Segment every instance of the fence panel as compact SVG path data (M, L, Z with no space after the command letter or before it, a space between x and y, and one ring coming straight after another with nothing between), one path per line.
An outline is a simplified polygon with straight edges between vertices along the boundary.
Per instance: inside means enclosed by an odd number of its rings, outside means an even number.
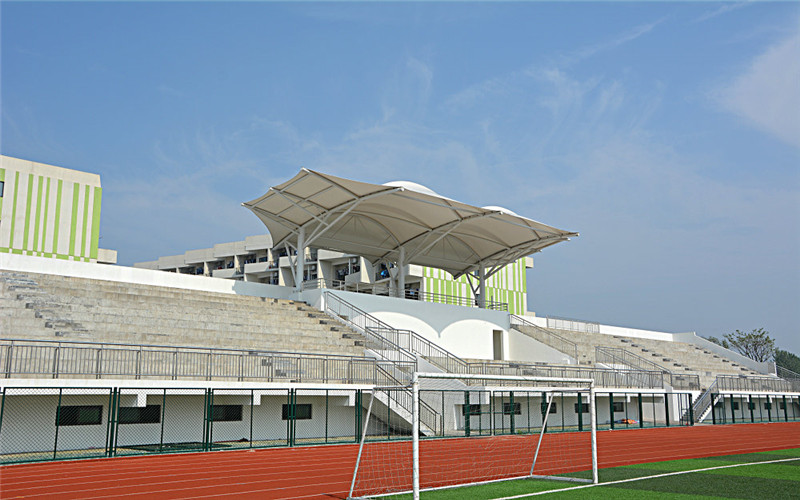
M2 398L2 411L0 425L0 463L6 463L100 457L106 456L109 427L108 415L111 404L112 388L5 388Z

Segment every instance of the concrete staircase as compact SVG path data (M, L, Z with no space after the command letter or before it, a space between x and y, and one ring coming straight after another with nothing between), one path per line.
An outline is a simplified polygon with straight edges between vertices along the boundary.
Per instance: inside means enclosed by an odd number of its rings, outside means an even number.
M118 282L29 273L0 271L0 338L47 340L69 340L116 343L284 351L362 356L364 351L363 342L356 333L323 313L300 302Z

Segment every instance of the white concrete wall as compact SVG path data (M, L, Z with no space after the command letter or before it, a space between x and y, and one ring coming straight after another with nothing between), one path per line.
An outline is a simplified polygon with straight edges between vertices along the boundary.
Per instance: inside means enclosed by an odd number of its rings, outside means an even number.
M395 328L411 330L458 356L465 358L493 360L493 330L499 330L507 333L510 326L508 313L504 312L432 303L350 292L329 291ZM322 309L320 289L304 292L303 299Z
M283 287L272 285L173 273L147 269L68 261L38 257L4 254L0 254L0 269L14 271L38 273L148 285L212 292L284 299L293 299L293 290Z
M507 359L514 361L520 361L550 363L555 364L575 364L576 360L569 356L534 339L514 329L511 329L506 332L507 346Z

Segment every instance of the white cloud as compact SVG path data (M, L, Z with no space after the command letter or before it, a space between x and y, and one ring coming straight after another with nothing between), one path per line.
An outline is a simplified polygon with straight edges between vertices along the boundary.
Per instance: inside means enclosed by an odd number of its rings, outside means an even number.
M719 16L754 4L754 2L741 2L739 3L725 4L712 11L710 11L698 17L691 22L698 23L706 21Z
M555 81L562 77L561 72L566 68L599 53L611 50L635 40L649 33L667 19L663 18L654 22L639 25L624 33L612 39L582 47L574 51L562 55L557 59L557 63L544 68L539 65L532 65L497 76L472 85L449 97L444 104L446 108L452 111L472 106L483 99L487 99L493 96L503 96L511 93L528 79L533 78L537 79L543 78Z
M800 36L793 36L771 47L752 61L748 69L728 85L712 93L712 97L727 110L748 120L755 126L789 144L800 148Z

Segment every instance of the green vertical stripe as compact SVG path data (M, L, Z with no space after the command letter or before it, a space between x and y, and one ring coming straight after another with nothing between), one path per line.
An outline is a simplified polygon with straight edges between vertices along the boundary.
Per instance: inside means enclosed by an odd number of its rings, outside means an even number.
M91 248L90 259L97 259L99 243L99 235L100 213L102 194L102 187L95 187L94 190L93 209L92 222L92 231Z
M68 254L72 256L76 256L75 249L75 245L77 226L77 215L79 191L79 184L74 182L73 187L72 214L71 220L69 249Z
M42 193L44 181L44 176L38 176L37 195L35 214L34 228L33 243L33 251L39 251L39 237L40 223L42 208Z
M19 178L19 171L15 172L15 177L13 191L13 197L11 225L10 231L9 248L14 248L14 236L15 232L16 212L18 202L18 198L17 194L18 192Z
M42 235L41 248L42 252L46 252L46 242L47 224L49 217L49 197L51 181L51 177L47 177L45 193L44 221L43 222L44 226L42 231Z
M0 182L4 182L5 180L5 169L1 168L0 169ZM2 219L2 214L3 196L0 196L0 219Z
M54 228L52 251L54 254L58 252L58 245L59 231L62 196L63 181L59 179L57 184L56 203L55 211Z
M28 247L28 240L30 228L30 217L32 197L33 179L33 174L28 174L28 181L26 205L25 214L22 249L27 251Z
M80 251L75 255L86 256L86 243L87 235L90 231L89 224L89 200L90 186L86 184L84 192L83 222L81 238L81 244Z

